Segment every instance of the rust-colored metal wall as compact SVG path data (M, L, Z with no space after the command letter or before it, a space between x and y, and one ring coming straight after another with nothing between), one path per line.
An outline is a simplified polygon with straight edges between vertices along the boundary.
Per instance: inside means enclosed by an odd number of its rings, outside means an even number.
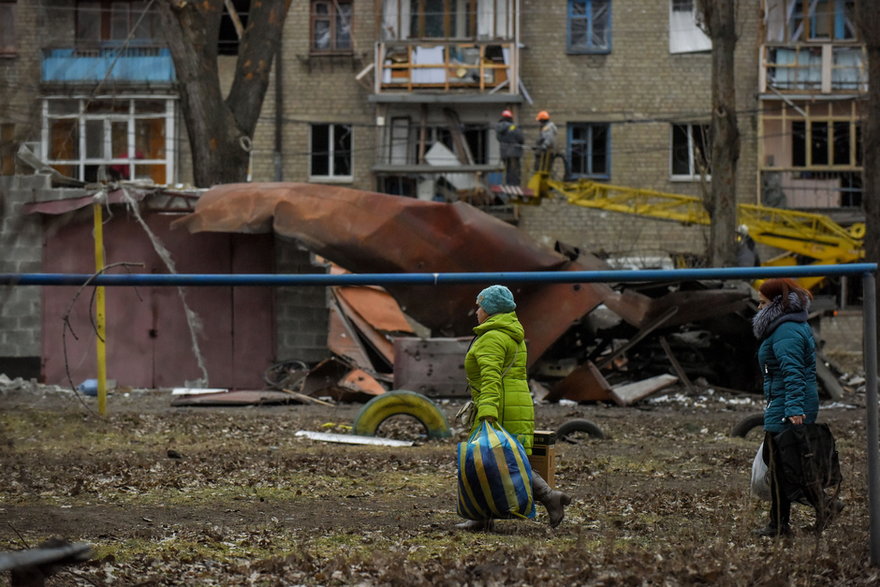
M201 377L179 293L175 287L106 287L108 377L122 386L153 388L182 386ZM203 328L198 338L211 387L263 388L261 374L274 358L274 315L271 288L187 287L186 302L199 317ZM273 241L271 235L211 233L192 235L182 230L169 230L172 215L152 214L145 216L149 227L170 252L178 273L273 273ZM69 314L76 338L69 332L63 337L63 319L79 287L43 287L43 378L48 383L68 384L67 369L74 384L95 376L95 336L89 314L92 288L83 290ZM80 220L57 226L47 225L43 266L45 272L93 273L94 267L92 224L86 213ZM122 262L143 263L143 267L129 268L133 273L164 273L168 272L139 223L117 211L104 227L106 265Z

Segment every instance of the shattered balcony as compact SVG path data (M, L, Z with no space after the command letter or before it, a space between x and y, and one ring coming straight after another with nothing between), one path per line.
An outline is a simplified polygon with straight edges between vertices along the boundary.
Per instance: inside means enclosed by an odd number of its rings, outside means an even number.
M472 41L464 42L432 40L428 41L408 40L377 43L375 59L378 70L375 80L375 94L411 92L425 90L445 92L457 91L489 95L500 93L499 99L510 100L510 94L517 94L518 78L514 64L516 60L516 49L513 41Z
M868 83L866 67L867 61L864 46L851 43L793 44L766 44L761 47L760 72L759 86L762 93L800 94L858 94L866 92Z

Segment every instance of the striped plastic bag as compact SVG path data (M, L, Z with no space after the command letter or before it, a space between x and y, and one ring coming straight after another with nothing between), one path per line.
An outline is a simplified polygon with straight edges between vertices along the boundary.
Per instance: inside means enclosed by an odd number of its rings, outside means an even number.
M525 449L516 439L501 427L483 421L467 441L458 444L458 515L473 520L484 520L492 518L532 518L537 514L532 492L532 472Z

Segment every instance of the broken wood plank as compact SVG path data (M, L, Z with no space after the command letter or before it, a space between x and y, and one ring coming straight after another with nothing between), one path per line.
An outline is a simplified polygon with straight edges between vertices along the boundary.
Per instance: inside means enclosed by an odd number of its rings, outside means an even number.
M682 382L689 393L693 393L695 389L693 384L674 355L668 342L664 336L660 336L659 341L677 376Z
M620 406L628 406L654 393L675 383L679 379L675 376L670 374L663 374L647 379L632 383L614 387L611 392L612 399Z
M297 399L305 403L311 403L331 407L335 407L335 404L316 398L298 392L293 390L287 389L282 389L281 391L288 394Z
M826 362L821 353L817 352L816 371L816 376L820 383L831 399L838 400L842 400L844 396L844 391L837 377L829 367Z

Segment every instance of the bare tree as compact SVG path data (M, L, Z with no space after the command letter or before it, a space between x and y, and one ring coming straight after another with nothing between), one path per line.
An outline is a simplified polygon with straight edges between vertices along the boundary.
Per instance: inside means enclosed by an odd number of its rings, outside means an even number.
M858 5L857 18L859 31L867 52L868 90L862 114L863 182L863 207L866 223L866 232L864 244L866 262L880 263L880 13L874 1L862 0ZM880 328L880 312L878 312L878 328Z
M735 11L736 0L697 0L703 28L712 41L712 112L711 129L712 139L711 162L711 188L704 204L711 219L709 250L709 257L712 267L734 266L736 262L736 173L740 150L740 135L737 124L734 60L737 39Z
M216 184L244 181L247 176L251 143L269 81L273 57L276 53L291 0L260 0L251 2L246 27L242 34L233 82L227 98L222 97L218 67L218 41L224 0L159 0L158 6L175 66L181 95L183 114L187 128L192 156L193 171L195 184L204 188Z

